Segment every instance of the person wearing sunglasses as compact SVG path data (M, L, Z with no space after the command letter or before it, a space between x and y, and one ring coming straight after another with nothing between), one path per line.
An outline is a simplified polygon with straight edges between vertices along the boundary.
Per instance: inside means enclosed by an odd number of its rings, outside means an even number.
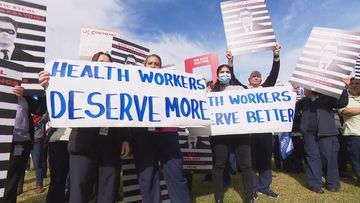
M19 48L18 44L14 43L17 36L18 27L18 23L14 20L11 18L7 16L0 16L0 59L6 60L17 61L39 62L43 62L41 58L39 57L35 57L32 55L27 53L20 48Z

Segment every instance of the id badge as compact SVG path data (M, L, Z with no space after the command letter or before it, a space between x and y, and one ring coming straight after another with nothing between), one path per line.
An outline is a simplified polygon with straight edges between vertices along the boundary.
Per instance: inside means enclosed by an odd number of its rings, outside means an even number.
M14 156L21 156L24 149L22 145L18 144L19 145L15 145L14 150Z
M100 128L99 133L100 135L107 136L108 134L109 128L105 127L101 127L103 128Z

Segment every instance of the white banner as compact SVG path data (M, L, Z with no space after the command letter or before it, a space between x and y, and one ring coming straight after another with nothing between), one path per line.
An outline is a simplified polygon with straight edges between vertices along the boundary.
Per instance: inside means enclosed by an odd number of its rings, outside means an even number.
M252 133L279 132L291 132L293 120L295 114L294 110L296 99L296 95L290 86L277 86L279 87L274 87L250 89L245 90L216 92L208 93L209 104L211 113L210 116L212 121L211 130L213 135L241 134Z
M166 127L196 126L210 125L210 121L207 110L208 108L204 81L198 76L186 73L179 73L174 71L162 69L155 69L133 66L129 66L113 63L108 63L64 60L56 60L46 64L46 70L50 72L51 76L50 84L47 91L47 102L51 120L53 127Z
M91 59L94 54L100 51L105 52L110 52L112 48L112 45L113 37L119 37L119 33L113 31L107 30L98 29L90 28L82 28L81 31L80 40L79 53L80 59L89 60Z

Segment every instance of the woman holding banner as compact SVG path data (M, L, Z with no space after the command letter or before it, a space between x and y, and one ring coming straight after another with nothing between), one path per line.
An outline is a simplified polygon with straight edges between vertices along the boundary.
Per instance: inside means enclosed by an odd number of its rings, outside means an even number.
M247 135L231 135L211 136L210 140L213 152L213 171L212 175L215 192L215 199L216 203L223 203L223 173L227 163L230 149L232 146L235 151L235 155L238 167L241 171L244 189L245 197L245 202L253 202L255 198L254 190L255 184L255 174L252 168L251 155L251 142L250 135L246 134ZM238 81L235 77L232 69L230 66L223 64L218 67L217 72L217 80L212 91L212 92L216 92L232 90L238 90L245 89L245 86Z
M73 128L71 132L68 145L68 149L70 154L70 202L87 202L89 201L95 185L97 185L96 192L96 202L107 202L112 203L117 202L117 197L119 185L121 162L121 156L128 156L130 149L129 143L123 137L128 135L128 128L107 128L103 127L99 128ZM93 56L92 61L105 62L112 62L111 56L107 53L99 52Z
M273 198L277 198L280 196L271 190L270 186L272 182L272 167L271 169L273 146L273 138L272 133L265 133L255 133L251 134L251 148L252 152L253 166L259 173L258 184L257 182L256 191L266 195ZM244 89L260 88L267 87L271 87L275 86L278 77L280 66L280 55L281 45L277 42L273 50L273 61L271 70L268 76L264 82L262 79L261 73L258 71L252 71L249 78L248 77L249 85ZM230 51L228 51L226 56L228 59L228 65L233 67L233 57Z
M131 128L131 138L132 142L135 165L138 176L138 179L143 203L161 203L160 191L159 162L162 164L162 171L164 175L171 202L176 203L187 203L191 202L189 191L187 186L187 182L183 174L182 167L182 156L179 143L178 134L178 128ZM156 68L160 69L162 67L161 58L155 54L151 54L145 59L144 66L152 68Z

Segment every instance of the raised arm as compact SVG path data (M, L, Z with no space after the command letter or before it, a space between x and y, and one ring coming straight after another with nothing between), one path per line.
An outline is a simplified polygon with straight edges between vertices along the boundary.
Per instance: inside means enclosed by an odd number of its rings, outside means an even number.
M231 67L233 67L233 56L231 51L229 50L227 50L226 53L226 57L228 61L228 65Z
M272 68L269 75L266 79L262 85L264 87L271 87L275 85L278 77L280 66L280 55L281 45L278 43L276 43L276 45L273 51L273 61Z

